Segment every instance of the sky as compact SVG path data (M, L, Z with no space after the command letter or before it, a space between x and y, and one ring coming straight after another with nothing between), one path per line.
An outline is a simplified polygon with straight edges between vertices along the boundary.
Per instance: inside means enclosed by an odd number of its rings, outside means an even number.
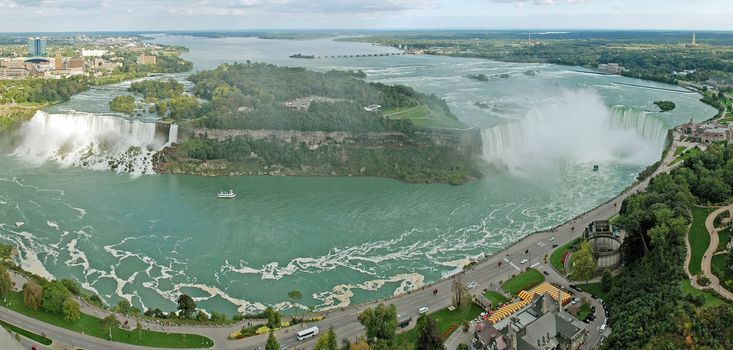
M733 30L733 0L0 0L0 32L110 31L201 30L326 29L372 29L377 30L400 29L619 29Z

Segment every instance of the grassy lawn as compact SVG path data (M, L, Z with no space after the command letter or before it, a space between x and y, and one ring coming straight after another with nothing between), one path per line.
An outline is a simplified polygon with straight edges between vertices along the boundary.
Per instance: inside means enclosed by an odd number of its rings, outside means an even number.
M576 315L576 319L583 321L592 312L590 304L586 302L584 302L580 307Z
M681 281L682 290L684 295L702 295L705 301L702 307L718 306L726 303L727 302L714 293L706 291L702 291L695 288L690 284L689 280L686 279Z
M716 252L725 250L725 248L730 241L731 239L732 233L731 228L728 228L724 230L718 232L719 239L719 243Z
M436 112L424 105L419 105L415 107L398 110L388 110L384 112L384 116L393 119L411 119L415 125L427 127L444 128L457 128L462 129L466 127L464 124L445 115Z
M553 268L561 274L563 275L566 274L564 265L561 260L566 251L568 251L573 245L575 241L571 241L562 246L555 249L552 253L550 257L550 262Z
M694 276L700 274L701 270L701 262L705 251L708 247L710 243L710 237L705 227L705 221L707 217L714 209L712 208L698 208L696 207L692 209L693 215L693 221L688 235L691 247L691 258L689 268L690 273Z
M729 273L726 268L727 262L727 254L713 255L711 267L712 273L718 277L720 281L722 287L730 291L733 291L733 274Z
M604 300L608 300L608 293L603 291L601 287L601 283L590 283L588 284L578 284L578 285L582 290L587 292L597 298L600 298Z
M459 329L462 325L463 321L470 321L479 315L484 310L472 303L469 304L453 311L446 309L442 309L430 315L438 324L441 335L452 329ZM413 328L408 331L397 335L397 344L415 344L418 336L416 328Z
M112 340L117 342L150 347L185 348L207 348L213 346L213 340L199 335L156 332L144 330L139 336L134 330L135 325L131 325L133 331L124 330L116 327L112 329ZM2 303L3 306L25 315L50 324L103 339L107 339L108 331L103 329L99 325L99 319L95 317L85 314L81 314L81 319L74 323L70 323L64 320L62 315L52 314L47 313L40 310L33 310L27 307L23 303L22 292L12 292L8 297L8 303Z
M531 268L524 272L523 272L507 281L503 283L501 287L506 291L512 295L517 295L519 291L529 289L538 284L544 282L545 278L543 274L534 268Z
M493 306L496 307L510 300L506 297L500 293L493 291L487 291L483 293L485 297L491 301Z
M673 161L672 161L670 165L672 165L685 160L693 155L695 155L701 152L699 148L695 147L694 147L682 153L680 157L678 157Z
M686 150L686 147L684 146L677 146L675 149L674 154L675 158L677 156Z
M52 344L52 340L43 336L26 330L11 324L5 322L0 320L0 325L10 332L17 333L27 338L39 343L47 346Z

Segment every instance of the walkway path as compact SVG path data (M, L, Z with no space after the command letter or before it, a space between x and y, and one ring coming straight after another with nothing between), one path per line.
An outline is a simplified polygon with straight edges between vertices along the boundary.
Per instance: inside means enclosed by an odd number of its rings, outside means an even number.
M702 272L710 281L709 287L715 290L723 297L729 300L733 301L733 293L720 285L719 278L712 273L711 268L711 262L719 243L719 238L718 231L715 229L714 224L715 219L722 213L726 211L733 213L733 204L719 208L706 217L705 225L710 237L710 243L703 257L702 264Z

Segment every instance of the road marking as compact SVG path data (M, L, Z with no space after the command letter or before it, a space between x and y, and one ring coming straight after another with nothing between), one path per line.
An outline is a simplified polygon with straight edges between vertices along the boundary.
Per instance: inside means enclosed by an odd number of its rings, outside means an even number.
M538 262L530 266L531 267L533 268L541 264Z
M512 262L509 262L510 265L516 269L516 270L521 271L521 269L516 265Z

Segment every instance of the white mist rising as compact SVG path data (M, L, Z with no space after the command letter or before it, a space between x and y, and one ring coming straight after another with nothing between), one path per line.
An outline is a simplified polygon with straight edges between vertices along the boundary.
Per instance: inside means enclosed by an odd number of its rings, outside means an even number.
M610 108L606 106L599 95L593 90L584 90L572 91L567 90L560 92L554 102L531 109L523 120L483 130L484 156L489 162L507 167L512 172L518 174L535 174L557 168L559 164L567 163L588 164L602 164L613 163L643 166L650 164L658 160L666 135L666 129L661 121L649 116L645 113L618 107Z
M168 141L163 137L156 137L156 124L128 120L117 117L79 113L71 114L49 114L39 110L30 121L22 126L18 132L21 140L13 155L33 164L41 164L52 160L63 166L78 166L96 170L111 170L121 173L130 173L134 175L153 173L152 157Z

